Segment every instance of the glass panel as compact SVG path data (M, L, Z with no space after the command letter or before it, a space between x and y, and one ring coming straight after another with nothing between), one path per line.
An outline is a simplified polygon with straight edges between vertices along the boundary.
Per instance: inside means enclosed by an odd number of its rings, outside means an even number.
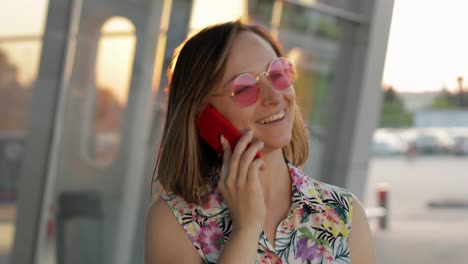
M213 24L225 22L234 20L239 19L243 15L245 8L246 1L230 1L208 0L193 0L193 6L191 16L190 26L190 30L189 35L191 35L205 27Z
M281 16L278 32L278 38L284 49L287 57L296 65L296 80L294 84L296 92L296 100L303 110L304 118L309 125L311 133L311 149L310 157L313 157L307 166L312 177L319 172L319 166L320 156L323 150L324 139L329 121L330 101L332 93L333 81L336 77L335 67L341 48L344 28L350 24L335 17L319 13L310 8L306 8L302 5L297 5L290 2L285 2L282 6L277 4L276 8L280 8ZM271 1L263 0L253 3L250 8L252 21L268 27L271 23L271 19L275 7Z
M252 21L252 23L261 25L266 27L270 26L273 12L273 9L274 1L266 0L261 0L257 1L249 1L249 21Z
M305 7L323 4L327 6L327 9L331 8L335 8L338 10L350 12L359 15L364 15L366 11L364 8L370 6L372 0L286 0L285 2L293 4L301 5Z
M70 38L66 40L70 48L64 58L65 77L60 91L54 135L50 158L51 167L48 171L42 222L39 233L36 257L38 263L141 263L141 261L131 261L132 254L136 255L134 245L144 238L133 230L144 224L144 216L140 216L142 197L150 197L150 191L142 186L148 186L146 166L152 162L152 155L148 155L148 124L151 120L151 76L158 31L157 25L147 25L152 21L160 21L163 1L132 1L85 0L75 2L70 19ZM43 43L49 48L55 43ZM52 12L62 12L53 8Z
M83 145L87 147L87 158L101 164L106 164L115 159L118 152L120 140L120 132L124 110L127 100L130 82L131 69L134 56L136 39L133 26L129 20L121 17L110 18L102 27L98 46L96 66L96 90L88 94L87 100L94 101L94 116L92 124L87 124L90 128L86 139L90 141Z
M364 11L364 7L369 6L369 4L370 0L318 0L318 2L331 6L348 11L358 14L364 14L365 10Z
M42 38L46 15L47 0L22 0L18 1L2 1L0 12L0 136L0 264L6 264L12 249L15 230L17 187L26 144L25 139L28 133L28 122L30 114L31 98L37 76L42 44Z
M16 0L14 1L2 1L0 12L0 17L1 21L0 26L0 37L25 36L41 36L44 31L45 21L49 0Z

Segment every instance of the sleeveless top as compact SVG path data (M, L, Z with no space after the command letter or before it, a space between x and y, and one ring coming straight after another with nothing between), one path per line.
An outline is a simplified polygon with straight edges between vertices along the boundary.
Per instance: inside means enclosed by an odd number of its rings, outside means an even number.
M275 247L271 245L262 231L259 237L257 250L256 263L319 263L323 264L330 263L350 263L349 237L352 215L352 194L347 190L311 179L291 163L287 163L292 181L292 203L287 217L278 226L276 232ZM232 221L227 207L216 185L214 183L208 194L204 196L201 205L188 203L178 195L170 194L161 195L168 205L201 256L203 263L216 263L225 243L229 236L232 229Z

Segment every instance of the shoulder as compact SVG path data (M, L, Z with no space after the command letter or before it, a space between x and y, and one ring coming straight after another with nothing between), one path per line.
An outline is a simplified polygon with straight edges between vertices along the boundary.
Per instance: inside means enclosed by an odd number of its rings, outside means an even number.
M314 180L313 182L324 204L339 215L341 219L347 227L349 234L349 244L351 263L374 264L375 262L375 255L372 236L367 219L364 208L360 201L353 193L346 189Z
M343 188L315 180L311 179L311 184L316 192L317 201L323 206L323 212L327 214L328 218L331 218L335 220L335 223L339 224L341 231L344 236L348 237L352 227L353 217L353 209L355 197L348 189Z
M301 195L307 197L309 205L316 208L328 217L321 223L330 227L332 232L338 233L333 226L328 220L337 220L337 224L342 222L345 226L341 226L338 231L344 236L349 238L349 244L351 263L375 264L375 256L372 237L365 212L364 208L358 198L350 191L344 188L322 182L311 178L307 176L299 169L290 164L290 171L295 184Z
M312 178L304 173L303 171L292 164L289 163L290 171L295 189L300 195L307 198L311 206L316 205L320 212L322 206L335 210L338 216L343 220L345 224L349 225L351 221L352 211L353 195L349 190L333 185L322 182Z
M322 199L345 199L348 203L349 201L349 206L351 206L353 201L354 195L347 189L337 186L312 179L312 183L316 189L321 193Z
M375 255L372 236L364 209L361 203L358 198L352 195L353 199L353 220L350 234L349 243L351 259L352 263L375 264Z
M146 219L145 236L145 264L160 263L200 263L201 259L192 242L182 228L165 200L161 198L157 198L151 205L147 213ZM184 254L180 254L180 252L184 252Z

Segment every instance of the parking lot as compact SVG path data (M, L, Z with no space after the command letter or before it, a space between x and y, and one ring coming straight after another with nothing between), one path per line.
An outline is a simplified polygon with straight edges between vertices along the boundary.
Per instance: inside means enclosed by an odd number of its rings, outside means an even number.
M409 263L416 264L465 263L468 258L468 241L468 157L432 156L424 156L409 160L403 157L381 158L373 158L370 163L366 197L364 202L366 206L375 206L376 202L375 187L382 183L387 183L390 188L389 212L390 216L388 230L374 230L378 261L379 264Z
M411 151L423 155L443 155L464 156L468 156L468 128L440 128L435 127L431 128L415 128L387 129L383 128L375 130L373 138L373 154L377 156L406 155Z

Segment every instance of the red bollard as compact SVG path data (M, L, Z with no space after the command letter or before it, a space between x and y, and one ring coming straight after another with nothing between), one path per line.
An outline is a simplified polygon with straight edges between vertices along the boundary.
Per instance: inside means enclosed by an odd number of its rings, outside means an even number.
M389 193L389 188L388 184L380 184L377 188L377 200L378 206L384 209L384 213L379 219L379 228L382 230L386 230L388 227L389 203L388 205Z

